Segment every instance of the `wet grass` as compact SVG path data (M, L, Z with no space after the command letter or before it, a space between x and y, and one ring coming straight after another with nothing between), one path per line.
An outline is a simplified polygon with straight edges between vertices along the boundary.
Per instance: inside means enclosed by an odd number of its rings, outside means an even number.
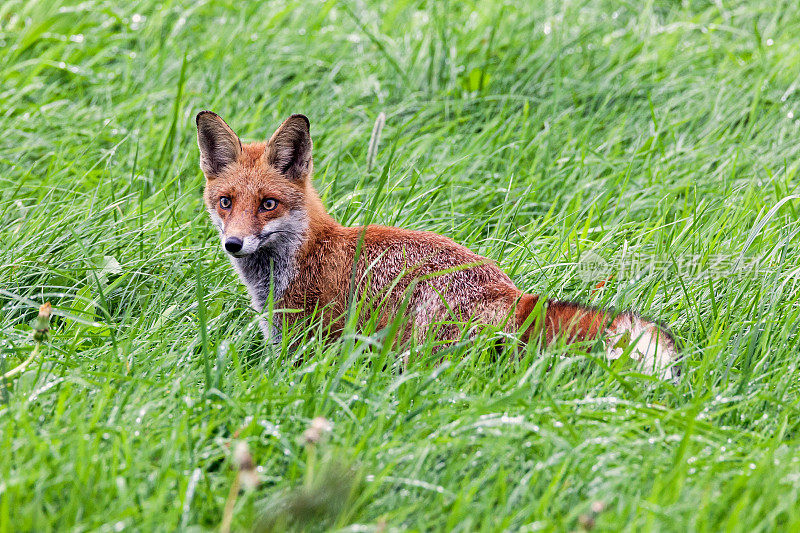
M242 493L234 506L233 530L293 524L313 529L455 531L605 530L786 531L800 528L799 385L800 354L798 100L800 9L792 2L767 7L758 2L646 2L640 6L610 2L308 2L27 2L12 0L0 8L0 374L23 362L34 348L30 324L44 300L54 304L51 339L22 374L0 382L0 531L218 529L234 477L232 444L245 441L262 480L258 488ZM683 374L676 382L661 381L562 347L526 351L518 359L495 355L491 335L455 348L442 365L427 345L384 351L385 332L351 331L339 342L323 342L313 324L287 336L306 339L296 348L265 349L252 310L203 213L193 116L201 108L220 112L246 140L264 139L293 111L311 117L317 185L333 215L348 225L368 221L438 231L497 261L528 291L600 305L626 306L668 322L684 347ZM315 416L333 423L327 440L311 446L302 436ZM600 270L586 272L586 257L600 258ZM394 364L406 354L410 365L401 373Z

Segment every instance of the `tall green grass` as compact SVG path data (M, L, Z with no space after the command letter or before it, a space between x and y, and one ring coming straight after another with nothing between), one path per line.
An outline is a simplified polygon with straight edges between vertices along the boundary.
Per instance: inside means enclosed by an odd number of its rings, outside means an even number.
M476 2L236 2L7 0L0 10L0 375L22 362L33 349L30 322L44 300L54 305L53 330L44 350L20 377L0 381L0 532L57 530L201 530L218 528L234 476L234 442L246 442L262 479L257 489L241 493L234 507L233 530L287 526L353 531L527 531L580 529L593 520L598 530L789 531L800 528L800 394L798 163L800 51L800 9L795 2ZM659 380L563 346L498 356L491 333L454 347L441 363L429 344L384 350L386 332L350 330L339 342L324 342L315 323L285 333L298 346L265 347L246 298L203 212L193 117L201 108L217 111L247 140L264 139L293 111L311 117L317 186L334 217L347 224L371 222L438 231L495 260L528 292L637 310L668 323L684 347L683 373L676 382ZM311 445L301 438L312 419L321 415L334 425L326 441ZM590 253L610 263L610 279L582 276L581 259ZM622 274L613 266L622 257L639 261ZM379 138L372 133L380 112L386 120ZM596 501L604 510L588 519Z

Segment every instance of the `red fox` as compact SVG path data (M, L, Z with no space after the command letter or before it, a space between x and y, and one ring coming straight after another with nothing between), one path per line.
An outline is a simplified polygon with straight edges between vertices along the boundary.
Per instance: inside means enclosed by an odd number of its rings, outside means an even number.
M326 211L311 181L313 166L309 118L296 113L285 120L268 141L244 144L220 116L205 110L196 116L201 168L206 178L204 198L209 215L220 233L222 244L248 291L254 308L262 313L271 292L277 307L301 311L284 315L291 322L318 312L333 335L342 330L351 297L371 303L379 314L376 327L387 327L399 312L408 317L409 330L403 333L405 339L434 337L442 342L459 340L467 323L493 325L508 333L519 333L523 342L543 334L546 343L554 340L603 342L608 359L618 358L627 350L645 371L662 373L678 359L675 341L663 327L632 313L592 308L573 303L551 300L541 301L537 295L523 293L497 265L447 238L434 233L373 225L362 227L342 227ZM261 326L267 338L274 337L279 329L263 320Z

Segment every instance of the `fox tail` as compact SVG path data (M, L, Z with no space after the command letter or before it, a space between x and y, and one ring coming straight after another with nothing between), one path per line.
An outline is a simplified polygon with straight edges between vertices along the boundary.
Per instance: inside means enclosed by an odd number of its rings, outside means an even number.
M674 364L680 356L674 339L664 326L639 316L631 312L619 312L609 309L601 309L584 306L571 302L552 300L544 300L533 294L523 294L518 302L515 313L517 327L523 331L521 340L528 342L532 337L543 334L548 344L558 337L568 342L599 340L603 342L607 358L612 360L621 357L627 350L632 358L640 361L642 369L657 374L662 374L669 369L674 376L678 372Z

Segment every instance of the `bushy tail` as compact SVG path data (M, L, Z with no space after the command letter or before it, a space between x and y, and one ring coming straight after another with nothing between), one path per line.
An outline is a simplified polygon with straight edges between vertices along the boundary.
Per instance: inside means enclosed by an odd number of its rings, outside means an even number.
M640 361L643 370L659 374L672 367L679 356L674 339L664 327L629 312L618 313L612 310L592 308L574 303L551 300L542 301L537 295L523 294L518 302L515 315L518 329L523 329L522 339L527 342L531 337L543 333L548 344L558 337L568 342L602 340L608 359L617 359L628 350L631 357Z

